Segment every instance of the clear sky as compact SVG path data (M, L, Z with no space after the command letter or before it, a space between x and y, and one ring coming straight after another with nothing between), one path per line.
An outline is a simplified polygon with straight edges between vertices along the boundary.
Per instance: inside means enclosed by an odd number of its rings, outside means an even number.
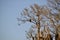
M27 29L31 26L27 23L26 23L20 26L18 26L18 22L16 18L18 17L19 13L21 13L21 12L25 7L29 7L31 5L35 3L40 4L46 4L46 1L44 0L0 0L0 40L27 40L25 36L26 32L25 34L25 30L29 30Z

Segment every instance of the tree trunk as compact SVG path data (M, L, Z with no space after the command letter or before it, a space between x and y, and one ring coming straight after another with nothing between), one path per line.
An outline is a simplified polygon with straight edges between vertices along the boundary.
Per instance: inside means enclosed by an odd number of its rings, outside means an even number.
M38 15L38 20L37 25L38 29L37 32L38 36L37 39L40 40L40 22L39 17Z

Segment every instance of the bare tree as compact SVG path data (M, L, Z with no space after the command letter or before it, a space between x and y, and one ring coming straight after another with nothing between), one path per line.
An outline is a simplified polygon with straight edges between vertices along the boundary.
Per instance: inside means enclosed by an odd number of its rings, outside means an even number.
M56 17L54 18L56 23L57 23L54 28L56 33L55 34L56 38L55 36L56 40L60 40L60 0L47 0L48 2L49 7L53 8L51 9L54 14L52 14ZM54 13L54 11L55 11L55 12ZM57 35L58 35L58 36L57 37Z
M48 37L47 40L52 40L50 39L51 38L51 36L48 36L48 34L50 35L50 32L56 33L55 32L51 31L50 27L53 27L55 29L55 28L57 25L58 24L56 20L59 20L58 16L57 15L52 14L51 9L46 6L39 6L39 5L35 4L33 6L30 6L30 8L25 8L22 13L20 13L21 16L19 18L17 18L18 19L18 22L24 22L25 23L25 22L29 22L34 24L31 29L27 32L27 38L31 40L32 39L32 40L46 40L46 39L44 39L44 37L42 37L47 34ZM42 30L42 26L43 28L47 28L47 30L46 29L44 31L41 31ZM58 19L56 19L56 16ZM35 30L33 30L35 28ZM44 33L44 32L46 32ZM45 34L45 33L47 33Z

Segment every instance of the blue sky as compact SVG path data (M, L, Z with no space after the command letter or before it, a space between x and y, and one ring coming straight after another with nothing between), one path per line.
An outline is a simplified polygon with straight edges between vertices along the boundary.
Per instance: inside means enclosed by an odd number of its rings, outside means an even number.
M27 40L25 36L25 30L28 30L30 26L28 23L26 23L20 26L18 26L18 22L16 18L20 15L18 14L22 12L21 11L25 8L28 7L33 4L36 3L40 5L40 4L43 5L41 4L46 4L46 1L44 0L0 0L0 40Z

